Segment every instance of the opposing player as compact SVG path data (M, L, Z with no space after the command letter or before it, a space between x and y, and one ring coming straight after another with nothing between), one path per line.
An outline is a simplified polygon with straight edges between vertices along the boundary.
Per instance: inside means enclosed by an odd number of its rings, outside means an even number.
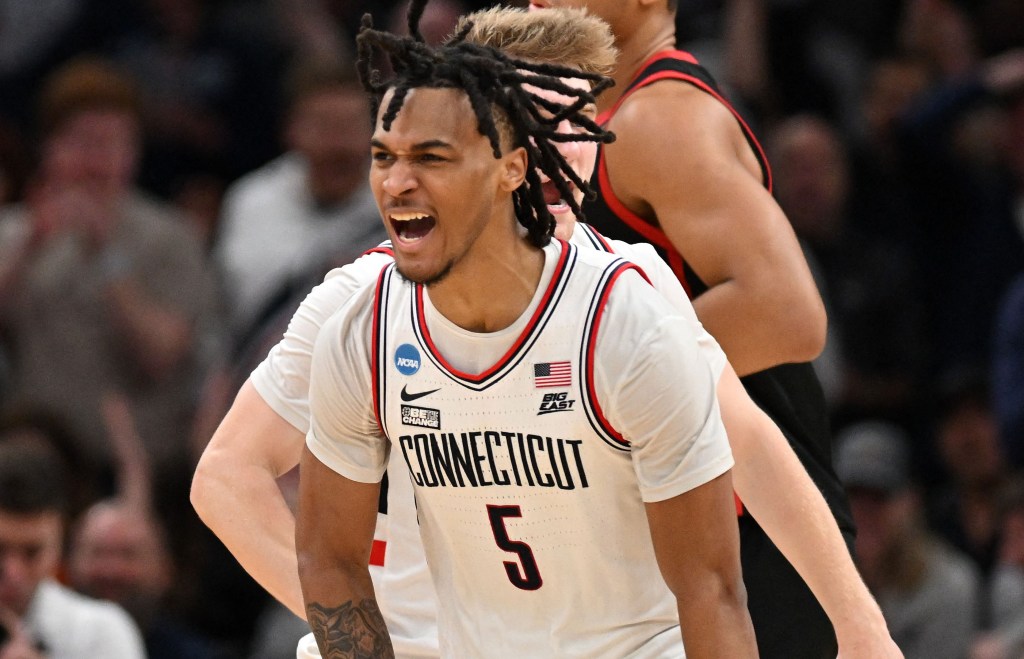
M201 462L192 496L198 509L246 567L274 593L273 584L281 584L280 597L294 610L300 607L291 535L292 521L272 478L295 464L293 447L301 446L302 430L308 427L307 387L311 344L325 317L342 303L360 280L370 280L391 257L380 251L336 272L310 295L290 327L288 334L244 387ZM716 348L706 351L721 373L719 397L736 456L742 458L735 471L753 508L761 499L767 504L755 512L781 534L793 529L790 547L795 554L805 553L803 564L820 575L821 593L834 601L838 620L860 632L862 653L847 647L844 656L884 656L868 651L886 636L883 621L856 575L825 507L777 430L750 403ZM423 568L422 549L417 556L418 535L407 479L391 479L388 514L380 517L377 537L388 540L383 567L374 567L375 584L398 652L406 656L436 656L436 635L431 636L435 603ZM605 25L578 12L555 12L561 16L528 15L506 10L475 15L469 39L501 47L536 60L561 59L590 71L604 71L615 60ZM692 316L692 310L681 287L650 249L615 243L612 248L642 265L661 291ZM566 204L553 204L562 237L607 250L609 243L584 227L573 232L573 217ZM584 180L594 166L594 146L569 142L563 148L569 163ZM801 528L788 523L796 514L807 518ZM580 202L583 193L578 189L567 198Z
M711 76L687 53L675 49L676 0L531 0L531 9L584 7L610 23L620 55L615 72L616 87L599 98L600 122L619 136L616 142L602 149L594 179L599 198L584 207L588 220L604 234L630 242L645 241L656 246L690 292L699 319L720 344L754 400L768 412L785 433L804 466L826 498L839 526L852 547L853 525L845 495L831 465L831 445L823 394L808 362L823 349L826 322L822 303L789 223L770 194L771 178L767 161L752 132L724 99ZM762 657L792 659L836 657L837 635L812 593L750 514L740 516L742 556L751 612ZM839 637L839 647L857 640Z

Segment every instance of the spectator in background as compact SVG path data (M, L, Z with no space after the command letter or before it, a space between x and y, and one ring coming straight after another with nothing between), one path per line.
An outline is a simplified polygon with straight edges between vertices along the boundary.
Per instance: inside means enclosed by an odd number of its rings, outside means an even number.
M977 570L968 558L940 541L926 530L921 513L919 497L910 473L909 446L902 430L885 422L869 421L850 426L837 436L836 471L846 486L857 527L856 552L861 572L883 611L893 638L907 659L961 659L966 656L976 627L979 581Z
M833 406L839 421L865 417L906 418L913 406L923 358L921 341L923 312L919 303L920 289L909 255L901 245L860 230L855 219L850 216L850 162L840 134L828 121L802 114L782 122L769 137L768 149L775 171L775 194L809 257L808 261L818 266L819 282L829 313L831 346L838 355L839 391Z
M219 21L218 4L201 0L144 0L133 4L139 23L125 32L110 50L112 59L135 79L139 89L148 147L140 174L144 186L167 198L176 197L203 176L215 176L226 182L266 162L277 152L273 131L279 110L275 93L280 71L280 54L268 44L238 37Z
M350 63L319 60L298 63L289 79L290 107L285 129L286 154L236 182L227 192L221 224L221 235L215 253L224 275L232 330L238 339L245 339L299 282L307 291L306 281L331 258L347 262L381 241L385 234L367 183L368 152L366 146L369 139L368 102Z
M89 466L110 466L111 458L100 402L105 393L120 391L128 399L158 473L162 478L187 475L187 431L193 414L198 378L204 368L200 348L215 316L215 281L199 241L177 213L139 193L133 184L141 139L137 96L131 83L100 60L79 60L68 64L47 81L41 96L40 123L43 133L38 170L26 203L0 208L0 328L10 339L13 374L11 403L45 408L64 419L82 440L81 453Z
M930 67L920 59L902 55L892 55L877 58L870 64L857 106L859 115L855 122L856 127L850 135L852 188L849 201L851 205L850 217L861 231L911 246L927 238L925 223L919 219L921 210L914 197L913 185L917 168L903 148L901 129L901 120L931 84Z
M941 384L938 401L935 438L946 481L933 496L930 514L931 526L952 545L972 558L980 568L983 575L988 576L996 560L999 542L1000 518L1000 498L1008 476L999 441L998 428L992 410L986 373L972 369L964 369L949 373Z
M67 519L75 519L100 496L101 486L99 475L88 468L88 462L81 457L81 442L60 418L45 409L15 409L0 417L0 444L11 441L50 446L60 457L62 464L67 468L61 485L65 496Z
M120 605L131 615L142 631L149 659L212 659L220 656L208 641L171 616L166 598L176 577L173 561L164 531L159 522L145 507L127 500L115 499L95 503L82 517L72 538L68 559L68 581L70 586L88 596L111 601Z
M977 638L972 647L971 659L1017 659L1024 655L1024 482L1018 479L1009 484L1003 493L1000 518L1001 532L996 564L986 589L984 607L987 613L986 631Z
M117 605L84 597L60 585L54 578L61 556L65 522L65 503L62 485L67 477L57 453L50 445L30 440L7 439L0 443L0 556L3 566L0 576L0 618L9 640L2 650L22 659L42 659L49 657L64 659L143 659L145 655L139 631L126 613Z
M929 283L925 299L928 309L928 325L934 337L931 369L934 376L962 363L988 363L991 359L991 338L998 305L1014 278L1024 271L1024 241L1017 226L1018 206L1024 185L1020 172L1019 142L1013 146L1011 96L1024 88L1024 49L983 60L971 55L976 49L960 44L976 38L961 13L947 2L913 2L908 17L921 10L927 15L907 22L920 28L917 51L938 75L901 118L899 128L902 149L912 166L916 219L920 222L915 243L923 276Z
M34 103L41 81L70 59L85 53L98 53L116 41L119 35L132 28L138 20L137 0L40 0L29 2L22 0L0 0L0 90L0 121L7 120L26 133L31 131L34 114Z

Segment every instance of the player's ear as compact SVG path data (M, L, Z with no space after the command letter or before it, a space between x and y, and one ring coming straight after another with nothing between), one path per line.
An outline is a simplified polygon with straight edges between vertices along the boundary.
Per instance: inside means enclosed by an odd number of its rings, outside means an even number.
M523 146L507 151L502 157L502 170L501 185L503 190L511 192L519 188L525 180L528 164L528 158L526 150Z

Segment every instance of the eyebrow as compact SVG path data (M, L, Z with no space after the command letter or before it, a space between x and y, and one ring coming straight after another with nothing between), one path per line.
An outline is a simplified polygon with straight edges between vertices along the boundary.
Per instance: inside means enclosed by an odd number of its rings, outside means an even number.
M412 145L409 151L414 152L438 148L451 150L455 148L450 144L442 140L433 139L421 142ZM392 150L382 142L374 138L371 141L371 147L387 150Z

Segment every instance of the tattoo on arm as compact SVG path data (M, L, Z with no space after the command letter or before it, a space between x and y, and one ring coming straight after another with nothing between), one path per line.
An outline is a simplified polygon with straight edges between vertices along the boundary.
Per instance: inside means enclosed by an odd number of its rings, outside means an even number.
M338 607L330 608L314 602L307 605L307 618L317 640L323 659L392 659L394 654L386 626L380 610L375 600L367 598L357 604L351 601L345 603Z

